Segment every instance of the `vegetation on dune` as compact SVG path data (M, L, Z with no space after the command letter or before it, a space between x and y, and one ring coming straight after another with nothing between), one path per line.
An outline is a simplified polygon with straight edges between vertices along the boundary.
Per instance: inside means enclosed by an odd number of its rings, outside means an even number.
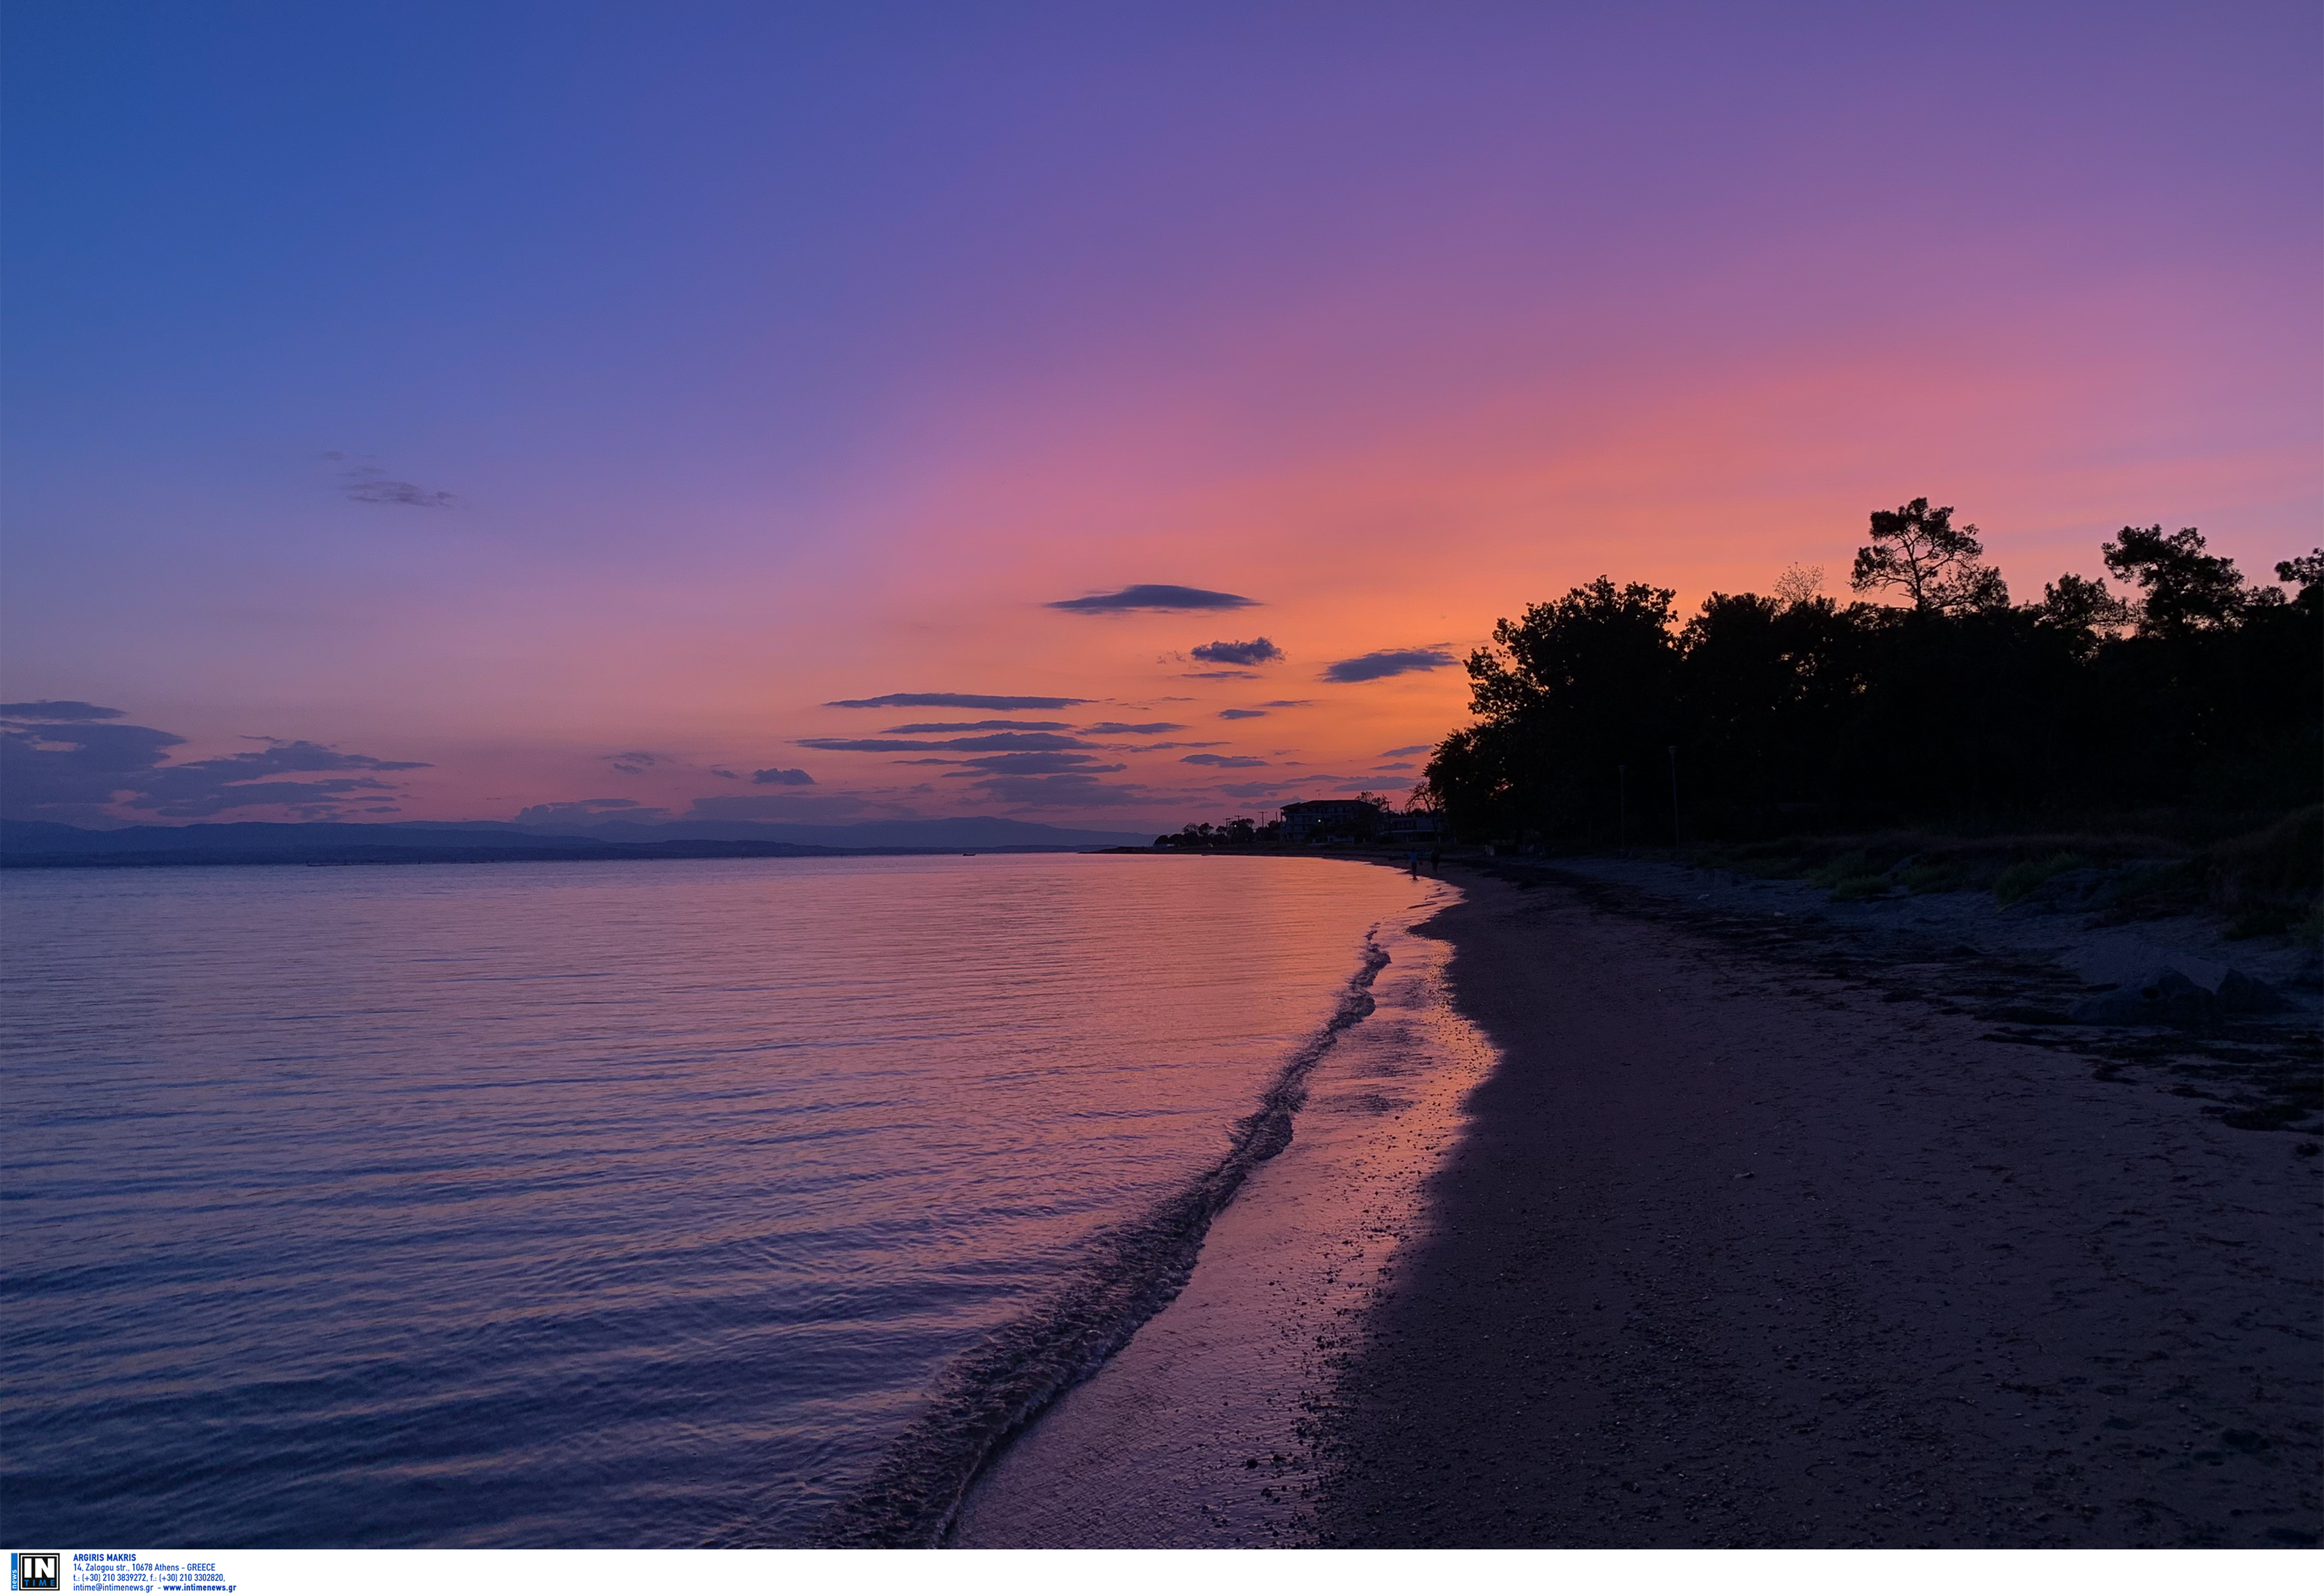
M1602 577L1496 625L1492 644L1469 658L1475 722L1439 744L1421 785L1463 837L1568 847L1683 842L1720 852L1734 868L1811 875L1843 898L1979 884L2011 900L2076 872L2149 861L2148 898L2200 901L2268 928L2314 917L2324 782L2324 549L2278 564L2278 586L2250 584L2193 529L2128 526L2099 549L2108 578L2062 575L2034 603L2014 604L1976 529L1921 498L1876 514L1850 579L1860 598L1845 605L1817 593L1820 572L1788 572L1774 595L1714 593L1682 621L1671 589ZM1997 858L1963 843L2008 837Z

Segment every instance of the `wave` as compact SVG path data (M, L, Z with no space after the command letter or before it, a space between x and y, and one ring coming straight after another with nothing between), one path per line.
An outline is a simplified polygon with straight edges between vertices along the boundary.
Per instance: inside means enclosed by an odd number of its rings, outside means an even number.
M1010 1439L1070 1388L1090 1376L1148 1320L1176 1297L1189 1278L1208 1229L1252 1169L1290 1144L1293 1118L1305 1100L1307 1078L1342 1032L1373 1012L1372 983L1390 961L1375 927L1331 1018L1286 1062L1252 1112L1235 1122L1225 1156L1136 1220L1106 1228L1091 1239L1073 1279L1030 1314L999 1331L947 1369L931 1406L892 1444L864 1485L825 1514L809 1544L827 1547L927 1547L939 1543L977 1474Z

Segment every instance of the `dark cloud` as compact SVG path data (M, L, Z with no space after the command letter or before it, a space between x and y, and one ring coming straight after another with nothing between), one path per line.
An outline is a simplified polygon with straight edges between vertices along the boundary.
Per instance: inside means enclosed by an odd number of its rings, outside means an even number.
M825 706L853 708L936 707L990 710L1001 712L1032 709L1056 710L1081 706L1090 700L1069 697L1010 697L948 693L897 693L867 699L830 701Z
M1179 762L1211 766L1225 769L1241 769L1265 766L1268 761L1260 758L1247 756L1224 756L1213 754L1184 755Z
M1282 660L1285 657L1283 650L1264 636L1247 641L1214 641L1197 646L1191 650L1194 659L1213 664L1248 667Z
M1272 796L1290 789L1282 784L1263 782L1222 784L1215 789L1230 797L1245 799Z
M85 723L42 725L32 730L18 723L0 730L0 807L10 818L103 824L114 818L107 807L119 794L135 794L161 765L168 749L182 744L185 739L158 729L123 724Z
M1186 748L1208 748L1226 745L1220 740L1194 741L1195 740L1165 742L1141 745L1132 744L1118 745L1118 752L1144 752L1172 751Z
M1412 770L1417 768L1413 762L1407 761L1386 763L1374 766L1375 770L1382 772L1403 771Z
M672 763L669 757L644 751L632 752L600 756L616 770L627 774L641 774L656 765Z
M73 723L116 719L124 715L120 709L99 706L78 701L41 700L0 705L0 721L63 722Z
M758 785L806 786L815 784L813 777L804 770L770 768L755 770L751 777L752 783Z
M1260 674L1254 671L1240 669L1223 669L1214 671L1181 673L1185 679L1215 680L1252 680L1260 679Z
M1456 663L1455 658L1443 648L1379 650L1331 664L1323 674L1323 679L1337 683L1356 683L1385 678L1408 673L1428 671Z
M421 762L380 760L301 740L255 739L263 749L177 764L163 763L168 750L182 745L185 739L163 730L120 723L115 710L85 722L51 719L65 701L47 701L33 713L0 714L0 805L7 817L102 825L119 819L115 806L166 818L202 818L238 809L282 807L300 818L331 818L346 813L348 803L376 803L398 789L376 774L425 768ZM300 776L323 776L324 780L276 780Z
M1434 745L1429 744L1415 744L1381 752L1380 758L1387 759L1423 752L1430 752Z
M646 806L634 799L621 798L604 798L537 804L520 810L512 819L519 825L576 825L604 818L617 818L644 822L669 818L668 809Z
M1081 738L1046 733L1001 733L932 741L910 741L881 738L865 739L810 738L798 740L797 745L823 751L878 752L992 752L1001 751L1086 749L1094 746Z
M317 811L336 807L335 796L362 791L392 791L392 784L369 777L305 782L263 780L264 777L350 770L392 771L427 768L422 762L388 761L340 752L311 742L267 739L267 748L158 769L150 774L138 795L126 800L129 808L150 810L169 817L203 817L245 807L278 805Z
M1264 718L1267 712L1263 710L1245 709L1228 709L1218 712L1218 718L1232 720L1243 720L1254 718Z
M975 722L915 723L884 728L889 735L924 734L987 731L1060 731L1070 729L1068 723L988 719Z
M1264 702L1262 708L1283 708L1310 706L1314 701L1310 700L1277 700Z
M1112 613L1138 610L1162 611L1212 611L1251 607L1259 602L1240 595L1166 584L1138 584L1114 593L1048 603L1047 607L1084 613Z
M722 767L709 767L709 774L724 780L738 780L742 779L737 772Z
M1117 722L1103 722L1082 728L1084 733L1093 735L1106 734L1120 735L1152 735L1187 729L1183 725L1173 723L1127 724Z

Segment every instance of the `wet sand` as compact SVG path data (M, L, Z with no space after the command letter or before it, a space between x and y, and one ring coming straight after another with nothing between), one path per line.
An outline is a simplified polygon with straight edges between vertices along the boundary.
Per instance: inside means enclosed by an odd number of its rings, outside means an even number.
M2070 1053L1998 1038L1975 1016L1754 953L1674 920L1553 882L1529 890L1462 877L1470 899L1434 923L1454 944L1453 993L1503 1057L1471 1101L1468 1132L1431 1186L1425 1222L1396 1257L1321 1414L1322 1544L1389 1546L2314 1545L2324 1376L2319 1333L2319 1161L2298 1134L2233 1129L2160 1079L2111 1077Z

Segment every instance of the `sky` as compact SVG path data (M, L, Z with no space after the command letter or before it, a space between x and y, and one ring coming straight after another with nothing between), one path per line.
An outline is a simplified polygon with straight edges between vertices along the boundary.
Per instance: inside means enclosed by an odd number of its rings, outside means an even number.
M2324 505L2324 24L2312 5L200 5L13 0L0 31L0 657L12 814L97 824L291 818L847 820L982 814L1136 832L1366 789L1401 795L1467 707L1462 660L1505 617L1601 574L1677 588L1683 608L1817 565L1838 596L1870 512L1924 494L1975 524L2021 600L2130 522L2197 527L2254 577L2314 544Z

